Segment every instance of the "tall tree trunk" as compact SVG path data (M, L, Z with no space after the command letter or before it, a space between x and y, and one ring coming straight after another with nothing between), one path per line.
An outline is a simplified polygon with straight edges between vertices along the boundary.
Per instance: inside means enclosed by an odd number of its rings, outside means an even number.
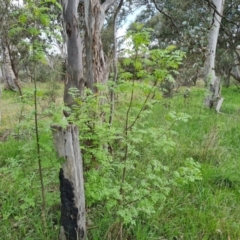
M15 91L19 91L20 95L21 93L21 89L18 83L17 78L17 73L14 68L13 62L11 60L10 46L9 46L7 37L8 35L8 28L6 28L7 23L6 18L6 16L9 12L9 7L10 1L8 1L0 0L0 6L1 10L0 17L0 42L2 51L1 52L1 68L2 76L4 84L4 88L10 90Z
M11 62L9 49L5 41L2 39L1 43L2 45L2 72L4 84L4 88L10 90L15 91L19 91L21 94L21 90L17 82L17 78L12 68L12 64Z
M83 47L82 43L82 39L80 35L79 24L79 17L77 11L80 0L62 0L63 14L63 24L65 32L66 40L67 50L66 69L67 67L65 82L64 97L64 101L65 105L71 107L73 103L73 99L71 94L69 94L70 88L77 88L82 94L84 87L83 69L82 56Z
M240 63L240 56L239 49L237 48L234 53L234 68L233 66L229 73L236 81L240 82L240 71L239 67Z
M117 0L107 0L101 5L99 0L85 0L85 22L86 26L85 33L86 58L86 83L88 88L92 89L93 92L96 92L98 90L94 86L95 83L105 83L107 80L109 71L105 59L102 45L101 36L101 32L105 19L105 11Z
M209 32L208 43L208 54L205 63L205 76L208 86L209 93L205 100L205 102L206 106L210 108L214 107L218 113L220 110L220 108L223 101L223 98L221 97L221 93L220 78L216 76L215 69L215 61L217 44L219 32L222 16L223 11L224 3L225 0L212 0L212 24L211 28Z

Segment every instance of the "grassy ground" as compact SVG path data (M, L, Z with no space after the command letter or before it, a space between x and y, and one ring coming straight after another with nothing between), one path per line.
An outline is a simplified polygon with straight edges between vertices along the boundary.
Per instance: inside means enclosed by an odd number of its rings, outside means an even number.
M190 99L186 102L183 101L181 95L169 100L170 110L183 111L193 117L187 124L181 124L175 127L178 134L177 139L178 145L175 154L166 160L172 164L176 164L186 157L190 156L202 164L203 181L186 186L173 194L160 217L161 221L159 226L167 239L171 239L175 236L179 239L240 239L239 219L240 209L240 196L239 192L240 182L240 175L238 170L240 166L240 150L238 141L240 132L239 124L240 116L239 111L240 91L234 87L222 90L225 101L221 110L223 114L218 114L208 109L204 109L203 104L204 89L192 89ZM156 116L168 111L162 107L156 109Z
M239 145L240 133L239 123L240 119L240 90L235 87L223 89L224 102L221 110L223 114L217 114L213 111L203 107L204 89L196 87L191 89L190 97L185 102L182 95L183 89L171 99L165 99L155 107L154 112L150 119L150 125L164 126L166 120L165 116L171 111L188 113L192 118L186 123L182 122L172 127L177 133L174 138L176 146L171 153L159 156L162 162L170 167L180 166L185 158L191 157L202 165L203 180L185 185L180 188L173 189L162 210L156 209L157 214L153 215L154 224L140 221L128 230L133 237L127 239L145 240L149 239L160 240L197 240L201 239L212 240L240 240L240 171L240 149ZM41 208L41 198L40 185L35 150L35 143L31 136L33 130L31 116L32 107L28 105L23 106L16 93L4 92L1 100L2 121L0 127L0 138L6 133L9 138L4 138L0 143L0 220L1 224L0 231L0 239L49 240L58 239L59 202L58 181L58 170L60 165L53 152L51 135L49 129L44 129L52 114L43 119L44 125L40 121L41 136L44 179L46 196L46 229L42 223ZM99 213L99 217L89 229L89 239L118 239L109 236L108 231L110 226L114 223L114 219L110 219L107 214ZM40 105L40 109L43 113L51 101L47 98L49 88L44 85L40 86L42 92L41 97L46 96ZM58 90L57 99L61 98L62 91ZM20 122L20 128L15 126Z

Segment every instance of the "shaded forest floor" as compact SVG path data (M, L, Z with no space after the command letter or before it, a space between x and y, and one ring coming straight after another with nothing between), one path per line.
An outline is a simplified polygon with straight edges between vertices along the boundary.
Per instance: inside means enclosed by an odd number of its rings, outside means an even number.
M173 97L169 99L164 99L154 107L153 113L149 118L150 124L164 126L166 115L171 111L188 113L191 117L187 123L181 122L173 126L172 130L178 132L174 137L176 145L173 151L162 158L162 163L169 166L181 165L183 159L190 157L201 164L202 180L184 185L180 188L173 189L168 197L163 209L157 209L153 220L159 224L153 227L151 223L139 221L127 231L132 232L132 237L127 239L145 240L149 239L160 240L197 240L201 239L212 240L235 240L240 239L240 149L239 145L240 135L240 90L233 86L228 88L224 88L222 94L225 99L220 114L216 114L213 110L206 109L203 105L205 89L192 86L190 97L185 101L183 97L183 88ZM4 92L0 101L0 109L2 116L0 127L0 218L1 225L0 230L0 239L49 240L58 240L60 210L58 174L60 163L54 153L50 128L50 124L57 120L61 116L62 86L49 86L40 83L38 92L39 102L41 139L40 137L46 200L46 227L43 227L41 212L42 205L37 158L35 151L36 143L33 136L34 130L32 88L25 86L26 97L22 101L16 93ZM118 239L106 234L114 223L114 219L109 219L107 213L102 212L89 227L89 239ZM87 217L91 218L92 209Z

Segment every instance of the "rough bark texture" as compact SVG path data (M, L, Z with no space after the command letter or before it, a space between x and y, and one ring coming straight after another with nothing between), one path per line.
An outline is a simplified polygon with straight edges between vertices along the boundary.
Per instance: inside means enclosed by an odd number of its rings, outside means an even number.
M205 76L207 83L209 87L209 93L206 99L205 98L205 103L207 107L211 108L213 107L219 112L221 105L219 104L223 102L223 98L221 98L220 79L220 78L216 76L215 69L215 60L217 44L219 31L222 17L218 15L223 13L224 0L212 0L212 2L215 7L216 8L212 10L212 25L209 33L208 46L208 53L205 64Z
M20 89L17 83L17 80L16 75L15 75L11 65L11 62L9 50L6 44L5 45L3 38L1 42L2 46L2 71L4 86L5 89L16 91L20 91Z
M115 0L107 0L101 5L99 0L61 0L63 9L63 22L65 39L67 47L67 59L66 61L67 69L64 94L64 104L71 107L73 103L73 99L69 92L69 88L78 88L81 95L85 86L96 92L95 83L105 83L108 77L108 70L103 51L101 37L101 30L103 26L105 18L105 13L109 6L115 2ZM86 61L86 65L83 64L83 48L85 48ZM84 44L81 35L84 31L85 33ZM84 76L83 69L86 68L86 76Z
M59 157L64 158L65 161L62 165L59 176L60 181L61 201L61 206L60 233L59 240L86 240L86 226L85 203L84 184L82 159L79 144L79 132L77 127L72 125L68 125L65 129L57 125L53 125L52 128L53 135L55 147Z
M223 99L221 96L221 93L220 78L214 75L215 76L211 76L211 81L209 85L209 92L208 97L207 95L205 102L206 100L206 106L210 108L215 108L217 112L219 112L221 105L218 105L221 103L222 105Z
M94 86L95 83L105 83L107 80L109 71L105 59L102 45L101 36L101 31L104 23L105 17L105 13L109 6L113 4L115 0L107 0L101 5L99 0L85 0L85 22L86 26L85 35L86 57L86 77L87 87L93 90L94 93L98 90Z
M239 49L236 49L234 55L234 67L230 69L229 74L231 76L237 81L240 82L240 71L239 66L240 62L239 59L240 61L240 56Z
M64 102L67 106L71 107L73 103L73 99L69 91L70 88L77 88L81 92L83 91L84 87L83 69L82 56L83 47L79 27L79 17L77 12L79 3L79 0L62 0L63 14L63 24L65 32L67 49L67 53L66 66L67 70L65 82L64 97Z
M21 89L18 83L18 74L15 67L11 54L11 47L8 41L8 35L9 27L7 27L9 23L6 19L6 18L9 13L10 9L11 1L1 0L0 1L0 38L1 58L0 62L1 70L2 75L0 81L3 80L5 89L16 91L19 91L20 95L22 95Z

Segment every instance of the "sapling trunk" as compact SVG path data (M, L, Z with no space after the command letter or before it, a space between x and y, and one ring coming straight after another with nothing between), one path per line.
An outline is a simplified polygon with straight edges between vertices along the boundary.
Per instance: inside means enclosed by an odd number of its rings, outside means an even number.
M117 48L116 31L116 23L118 14L123 4L123 0L121 0L116 11L114 15L113 30L113 39L114 37L113 46L113 59L114 77L114 84L118 83L117 82L118 75L117 58ZM110 90L110 111L109 124L112 125L114 112L115 100L114 88L112 87Z
M34 64L34 75L33 79L34 85L34 111L35 109L34 116L35 127L36 145L37 152L38 166L39 174L41 187L42 203L42 217L43 225L46 231L47 224L46 223L46 206L45 195L45 191L43 179L42 166L42 162L40 150L39 135L38 121L38 117L37 98L37 92L36 73L36 69Z

